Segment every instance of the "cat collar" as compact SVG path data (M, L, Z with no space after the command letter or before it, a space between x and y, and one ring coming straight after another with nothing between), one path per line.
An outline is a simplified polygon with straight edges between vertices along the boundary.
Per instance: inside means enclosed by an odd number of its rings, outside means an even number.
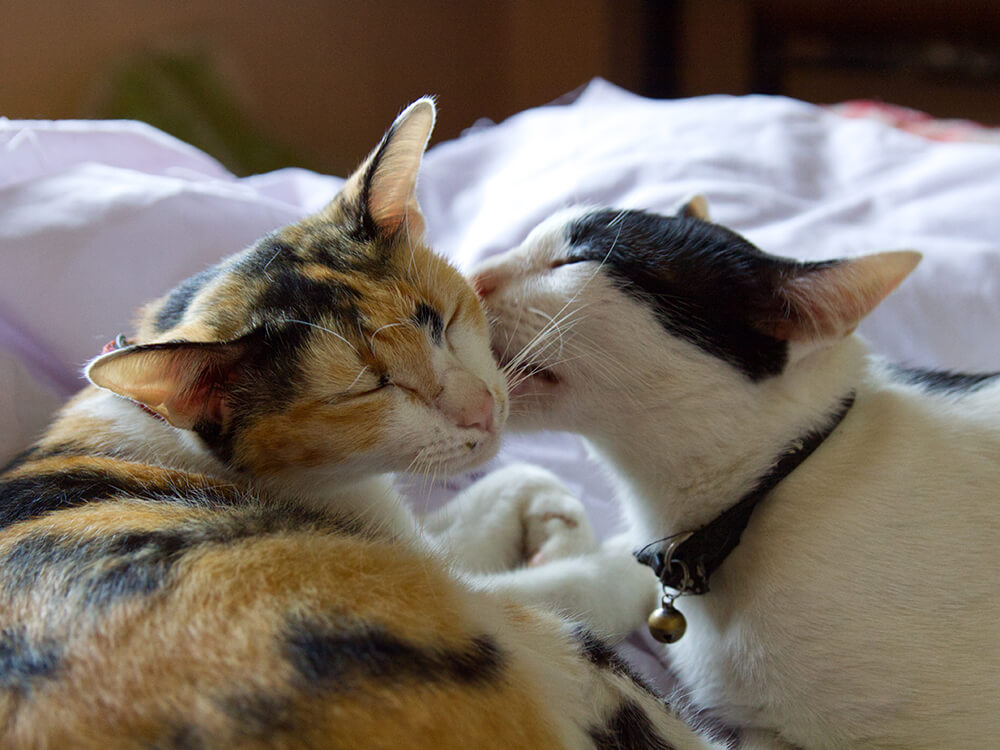
M674 600L681 595L699 595L709 592L709 578L738 544L756 505L811 455L832 433L845 417L856 398L852 392L841 400L836 411L822 428L810 432L789 444L766 474L736 503L707 524L693 531L682 532L650 543L633 553L639 562L652 568L664 588L663 604L649 616L650 631L654 638L666 643L676 642L683 635L686 625L683 615L673 607ZM666 593L670 589L677 593Z

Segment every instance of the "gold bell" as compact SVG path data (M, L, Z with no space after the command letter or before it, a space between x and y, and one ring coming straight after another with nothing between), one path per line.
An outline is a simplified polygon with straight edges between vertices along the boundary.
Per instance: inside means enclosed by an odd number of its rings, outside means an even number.
M672 601L665 596L661 603L661 607L653 611L647 619L649 631L653 638L662 643L669 644L677 642L685 634L687 625L685 616L673 606Z

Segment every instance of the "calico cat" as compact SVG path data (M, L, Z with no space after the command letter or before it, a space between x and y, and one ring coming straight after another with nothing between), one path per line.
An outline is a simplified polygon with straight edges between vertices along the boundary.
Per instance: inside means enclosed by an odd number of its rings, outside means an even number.
M515 570L494 586L455 570L462 563L477 573L516 565L521 555L566 556L589 545L567 492L545 472L515 466L489 476L457 499L459 520L506 516L499 541L477 528L473 545L455 543L446 519L431 519L436 538L424 538L385 474L414 467L445 473L470 466L494 454L507 411L506 385L491 356L487 324L474 293L454 269L422 245L423 223L415 197L415 176L434 121L434 104L425 98L407 108L329 206L186 281L143 311L135 342L120 337L85 369L92 383L63 409L46 435L0 475L0 744L5 748L588 748L708 748L658 699L644 688L599 638L584 627L523 604Z
M993 572L1000 560L1000 377L922 372L894 367L873 356L853 332L858 323L912 271L920 255L902 250L848 260L798 262L766 254L732 231L712 223L700 197L672 217L635 210L567 209L539 225L519 248L485 262L472 277L494 320L494 348L519 376L512 383L512 399L524 398L513 427L571 430L584 436L616 475L634 544L665 584L665 594L685 593L674 605L687 619L687 631L669 650L670 661L692 706L743 730L748 746L820 748L983 748L1000 746L1000 602ZM664 627L670 596L650 627Z

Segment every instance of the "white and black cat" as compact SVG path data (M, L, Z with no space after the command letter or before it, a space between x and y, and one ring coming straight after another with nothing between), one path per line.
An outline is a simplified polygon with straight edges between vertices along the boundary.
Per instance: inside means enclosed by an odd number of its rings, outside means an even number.
M1000 602L994 578L1000 555L1000 379L896 368L872 356L853 330L913 269L921 256L905 251L823 262L798 262L765 254L742 237L709 221L703 199L697 198L674 217L633 211L569 209L542 223L521 246L479 268L473 280L495 318L494 345L516 376L513 393L526 406L515 410L514 425L580 432L616 473L634 543L660 574L664 581L693 594L677 601L688 620L687 634L669 649L673 666L692 705L742 729L746 746L824 748L1000 748Z

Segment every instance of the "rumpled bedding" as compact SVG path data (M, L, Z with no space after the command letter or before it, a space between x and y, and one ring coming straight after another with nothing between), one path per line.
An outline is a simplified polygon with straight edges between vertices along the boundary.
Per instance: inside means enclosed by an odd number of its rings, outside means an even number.
M877 351L904 364L972 372L1000 369L1000 146L979 142L935 142L878 121L847 118L815 106L777 96L713 97L663 101L644 99L595 79L570 103L527 110L499 124L478 123L457 139L436 145L426 155L418 189L431 245L463 269L519 243L534 225L558 208L577 203L669 211L696 192L707 196L714 219L741 232L766 251L804 259L823 259L905 247L920 250L925 258L915 273L860 328ZM130 332L133 310L187 276L240 249L268 231L323 206L343 180L292 168L238 180L207 155L150 127L134 122L53 122L0 120L0 412L0 465L28 444L41 430L58 404L82 385L80 366L120 332ZM553 468L583 498L602 537L621 527L610 484L575 436L550 433L509 437L490 467L429 486L422 479L401 483L418 509L433 507L488 469L521 459ZM661 651L634 640L631 657L652 674Z

